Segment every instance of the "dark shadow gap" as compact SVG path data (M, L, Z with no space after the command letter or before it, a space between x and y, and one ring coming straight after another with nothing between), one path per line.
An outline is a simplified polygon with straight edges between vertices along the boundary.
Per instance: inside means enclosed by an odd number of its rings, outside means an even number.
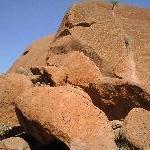
M28 135L26 135L23 137L29 144L31 148L31 150L49 150L47 149L54 150L70 150L70 149L65 143L61 141L53 135L47 132L48 131L39 124L39 123L32 120L28 120L23 114L16 106L15 109L19 122L22 126ZM34 133L34 137L30 135L32 134L30 133Z
M67 29L64 30L59 34L57 38L63 37L66 36L71 35L70 31Z
M27 50L22 54L23 56L28 54L29 52L29 50Z
M111 85L108 83L104 83L101 88L102 91L101 92L95 87L91 84L87 88L83 87L84 91L88 93L91 98L94 105L100 109L105 113L109 120L120 120L125 118L132 108L143 108L149 111L150 109L150 95L145 91L141 88L135 85L130 84L126 83L125 85L125 83L118 85ZM113 103L110 102L112 101Z
M90 26L96 23L97 22L86 23L88 22L82 22L75 25L76 26L89 27L92 27Z

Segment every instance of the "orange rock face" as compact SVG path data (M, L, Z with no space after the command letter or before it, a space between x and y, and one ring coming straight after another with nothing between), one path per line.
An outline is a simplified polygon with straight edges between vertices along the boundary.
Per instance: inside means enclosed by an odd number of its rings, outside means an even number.
M117 150L114 141L114 135L107 118L104 113L97 108L92 104L89 96L79 88L70 86L61 86L59 87L37 87L29 90L25 92L19 97L17 102L16 102L18 118L19 118L21 124L33 135L42 142L46 142L50 141L55 137L59 139L65 143L72 150L81 149L106 150L110 150L110 146L112 150Z
M104 76L117 77L125 77L125 73L127 75L129 70L127 54L127 52L123 38L124 38L124 32L121 25L119 23L112 14L111 8L108 4L106 9L105 4L104 4L97 2L82 2L84 3L77 4L72 6L69 11L65 16L63 21L55 37L55 41L53 42L59 43L57 42L61 40L61 38L71 37L72 41L71 48L72 51L85 51L97 65L100 69L102 73ZM77 45L78 42L78 48L77 50L73 45ZM84 48L80 48L79 46L81 46Z
M58 139L65 143L71 150L82 150L86 149L95 150L115 150L116 146L114 142L114 135L108 120L114 121L115 120L121 121L125 118L123 129L123 136L132 144L142 149L149 149L149 130L149 119L150 101L150 29L150 10L139 8L121 5L112 11L112 5L103 2L95 1L88 1L75 4L68 11L65 15L59 28L55 36L48 36L39 40L28 47L22 55L7 72L16 74L7 74L0 77L0 117L0 123L7 123L8 121L14 125L19 125L13 105L15 101L17 113L20 123L37 139L42 142L48 142L54 139ZM115 129L116 135L116 139L120 138L120 127ZM31 88L32 84L37 87Z
M75 85L84 86L88 86L90 82L91 83L97 83L102 77L101 73L99 69L95 64L94 62L89 59L89 57L85 56L84 53L80 52L72 52L62 55L61 54L55 55L52 57L49 65L53 65L62 67L65 72L66 72L67 76L67 81L72 84Z
M32 82L27 77L23 75L13 74L6 74L8 75L4 75L0 76L0 124L6 124L10 123L10 125L15 126L19 125L18 120L16 116L15 109L13 104L16 98L25 90L31 87L32 86Z
M32 66L43 66L47 64L51 63L51 56L58 54L65 54L71 51L78 51L82 52L94 62L101 72L103 76L115 78L124 78L147 86L147 89L150 93L150 79L149 70L150 70L149 63L149 39L150 35L149 26L150 25L149 21L150 17L149 9L143 9L121 5L112 13L112 5L105 3L96 1L94 2L84 2L73 5L66 14L62 22L58 31L54 37L49 36L38 41L32 44L24 53L21 57L12 67L9 71L12 72L16 71L17 68L21 66L27 68ZM47 55L49 49L49 53L47 57Z
M112 13L112 6L106 3L99 2L85 2L73 5L66 14L54 39L50 47L50 51L54 52L55 54L62 53L67 53L70 51L81 51L91 59L99 68L103 76L119 78L124 78L132 81L136 83L140 83L147 86L149 92L150 90L150 77L149 72L150 68L149 61L149 43L150 32L148 28L150 24L149 22L150 16L149 10L125 6L120 6L116 9L115 13ZM49 63L51 60L50 54L47 61Z

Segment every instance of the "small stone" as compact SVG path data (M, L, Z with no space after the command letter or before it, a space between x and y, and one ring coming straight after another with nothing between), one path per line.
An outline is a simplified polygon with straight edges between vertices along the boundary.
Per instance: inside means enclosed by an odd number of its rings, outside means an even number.
M1 144L0 148L1 150L1 148L5 150L30 150L30 148L27 142L23 139L19 137L12 137L5 139L0 142L0 146Z
M123 125L121 131L122 136L125 138L136 147L141 149L144 150L149 150L150 148L150 112L141 108L135 108L131 110L125 119L123 123Z

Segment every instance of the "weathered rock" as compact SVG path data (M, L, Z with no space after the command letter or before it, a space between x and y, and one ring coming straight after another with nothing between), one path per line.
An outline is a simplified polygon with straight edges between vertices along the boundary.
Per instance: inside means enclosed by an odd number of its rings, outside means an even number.
M120 128L122 127L123 121L118 120L114 120L112 121L111 122L112 127L115 131L115 129Z
M45 143L57 138L65 143L72 150L81 150L85 149L100 150L98 149L105 150L116 150L116 146L114 142L114 135L111 127L107 118L104 113L93 105L89 96L78 87L74 87L67 85L69 86L51 87L36 87L25 92L19 97L16 103L16 110L21 124L35 137L40 141Z
M116 128L118 129L114 129L115 140L116 140L120 139L121 135L120 131L121 133L121 128Z
M53 36L48 36L46 37L45 37L36 41L29 46L20 57L13 65L9 70L8 72L11 72L16 73L20 70L19 68L21 67L27 69L25 70L30 69L31 66L38 66L40 65L45 66L46 64L46 57L48 53L49 47L51 43L52 39L53 41Z
M5 150L30 150L30 148L27 142L23 139L19 137L12 137L5 139L0 142L0 149Z
M12 126L16 126L20 124L18 124L18 119L16 118L15 109L13 105L14 102L17 97L18 96L25 90L31 87L32 84L30 80L26 76L17 74L8 74L4 75L1 75L0 78L0 124L8 124L8 123L12 125Z
M119 139L121 135L120 131L123 123L123 121L117 120L113 120L112 122L111 120L111 125L114 131L115 136L115 140L118 140Z
M131 143L138 148L143 149L141 150L146 150L150 149L150 112L146 110L139 108L135 108L131 110L125 119L123 125L121 132L123 137L125 138Z
M100 80L102 76L100 71L98 67L97 67L93 61L92 61L86 56L81 52L79 52L75 51L77 52L72 52L62 55L61 54L55 55L52 57L51 58L49 65L52 65L57 66L63 68L63 69L67 75L67 81L72 84L75 85L86 87L87 86L91 83L96 83Z
M37 82L49 84L52 86L56 86L65 85L67 80L67 75L62 67L52 66L38 66L30 68L33 74L36 75L40 75L36 77L38 78L35 77L33 81L33 82L37 83Z
M149 52L150 46L150 32L149 28L150 24L150 10L148 9L144 9L132 7L125 6L119 6L118 13L120 21L121 24L129 38L131 45L130 43L130 48L132 51L132 57L134 61L130 61L133 65L133 71L134 69L138 79L138 81L142 84L146 86L149 93L150 93L150 73L149 75L150 69L149 61L150 57L150 50Z
M110 120L119 120L124 119L130 110L135 107L140 107L145 109L150 110L150 96L141 85L135 84L124 80L108 78L102 78L104 79L100 81L99 84L94 84L87 88L85 88L85 90L90 96L92 100L94 105L98 107L105 112L105 113L109 119Z
M124 78L132 81L136 83L140 83L147 86L148 93L150 90L150 77L149 73L150 69L149 60L150 52L149 54L150 42L150 35L149 24L150 14L148 9L143 9L120 5L114 13L112 11L112 5L106 3L95 1L89 2L84 2L73 5L66 14L55 37L53 42L50 47L50 54L52 51L56 54L61 53L61 54L66 53L65 54L71 51L81 51L93 61L99 68L103 76L119 78ZM51 62L51 54L47 58L47 63Z
M81 51L88 55L90 59L94 61L95 63L100 69L103 75L105 76L121 78L122 77L126 77L130 75L130 65L128 61L128 52L125 46L124 35L124 31L119 23L112 13L111 7L109 5L106 10L107 4L96 2L84 2L77 4L73 5L66 14L58 31L55 37L54 43L55 47L54 47L53 51L62 51L58 48L63 48L63 52L68 50L70 48L66 48L65 44L62 45L61 43L56 47L57 43L63 38L71 37L70 44L66 47L71 47L71 51Z
M57 54L65 54L71 51L78 51L82 52L92 60L99 68L103 76L113 77L118 78L125 78L137 83L140 83L147 86L148 93L150 90L150 75L149 73L150 69L149 65L150 47L150 32L149 28L150 24L150 10L134 7L129 6L119 5L115 11L115 13L112 12L112 5L106 3L96 1L84 2L73 5L66 14L55 37L55 38L49 36L38 41L32 44L16 62L11 68L8 72L15 72L20 66L29 68L32 66L46 65L46 61L45 58L49 49L49 54L47 58L47 65L50 61L52 55Z
M52 64L52 57L55 55L61 55L70 53L74 51L76 51L84 53L85 56L89 57L90 61L92 61L98 67L102 74L107 74L109 76L116 77L116 76L113 71L111 67L107 62L107 61L102 60L99 56L93 49L92 47L88 46L83 42L79 41L73 37L71 36L65 36L63 37L58 39L52 43L51 44L48 56L47 57L47 65Z

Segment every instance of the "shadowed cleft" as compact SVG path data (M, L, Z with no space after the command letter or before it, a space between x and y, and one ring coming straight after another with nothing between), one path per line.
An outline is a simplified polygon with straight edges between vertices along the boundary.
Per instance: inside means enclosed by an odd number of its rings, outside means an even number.
M71 35L70 31L67 29L66 29L62 31L57 38L63 37L64 36Z
M22 54L23 56L28 54L29 52L29 50L27 50Z
M18 117L18 119L20 123L22 126L23 132L25 129L26 133L27 134L22 134L21 137L26 140L29 145L30 145L31 149L32 150L49 150L47 149L54 150L70 150L70 148L63 142L53 135L48 134L44 128L37 122L32 120L32 121L27 119L26 117L23 117L23 113L16 107L15 110ZM43 135L42 133L43 138L45 138L45 143L40 142L42 141L37 140L36 136L34 135L28 134L32 131L31 130L43 131ZM32 125L33 123L33 127Z
M119 138L121 139L116 140L116 145L117 143L118 150L140 150L140 149L136 147L131 143L129 142L125 139Z
M86 23L88 22L82 22L75 25L76 26L89 27L92 27L90 26L96 23L97 22Z
M109 120L120 120L126 117L130 110L134 108L139 108L139 107L143 108L147 110L150 110L150 95L145 91L141 88L135 85L130 84L126 83L123 83L119 85L115 84L113 85L108 83L104 83L98 87L94 87L91 83L89 87L90 88L85 89L85 90L90 96L92 100L93 104L99 108L104 111L107 116Z
M43 74L42 74L38 77L35 79L30 80L32 81L32 83L36 85L37 83L41 85L42 83L42 85L46 85L55 86L55 84L53 80L51 80L47 73L43 72Z

